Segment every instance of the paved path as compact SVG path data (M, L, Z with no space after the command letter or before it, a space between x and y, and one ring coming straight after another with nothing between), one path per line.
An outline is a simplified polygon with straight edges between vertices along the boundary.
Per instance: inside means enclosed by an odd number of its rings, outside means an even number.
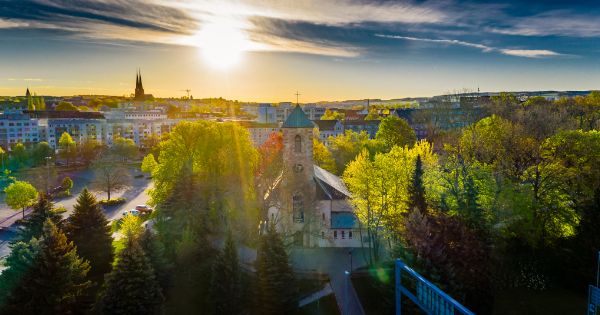
M367 265L365 258L365 250L358 248L353 249L345 248L297 248L292 250L290 255L294 268L301 270L325 273L329 275L331 286L342 315L361 315L365 314L359 299L350 280L350 274L346 275L345 271L353 270ZM350 266L351 262L350 256L352 259L352 266Z
M298 304L299 307L302 307L326 296L333 293L332 287L331 287L330 283L326 283L326 284L323 289L320 290L300 300Z

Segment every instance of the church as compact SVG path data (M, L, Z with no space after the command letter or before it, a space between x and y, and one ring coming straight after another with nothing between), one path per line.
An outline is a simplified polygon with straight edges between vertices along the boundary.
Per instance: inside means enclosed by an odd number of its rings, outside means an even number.
M283 171L274 188L276 192L265 198L276 198L268 211L268 221L275 226L278 231L283 234L286 240L292 240L296 246L311 247L362 247L361 240L367 246L366 236L362 235L354 209L349 201L350 193L339 177L315 165L313 161L313 132L314 124L297 104L281 127L283 138Z

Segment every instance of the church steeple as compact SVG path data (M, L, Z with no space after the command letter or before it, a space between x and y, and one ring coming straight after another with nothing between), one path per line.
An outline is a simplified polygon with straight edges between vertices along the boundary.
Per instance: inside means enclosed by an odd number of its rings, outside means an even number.
M31 94L28 88L27 87L26 94L25 96L28 98L31 97Z
M142 82L141 71L139 68L136 73L136 83L134 100L142 101L145 99L145 95L143 86Z

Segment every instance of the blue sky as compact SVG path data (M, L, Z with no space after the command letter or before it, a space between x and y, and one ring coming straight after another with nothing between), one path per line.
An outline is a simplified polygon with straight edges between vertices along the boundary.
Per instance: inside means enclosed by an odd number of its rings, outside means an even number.
M454 0L432 1L397 1L313 0L296 1L252 0L223 1L165 0L0 0L0 95L18 95L28 86L39 94L65 95L76 94L105 94L124 95L132 92L136 68L141 67L147 92L160 96L181 96L188 87L196 97L221 96L239 100L282 101L292 99L296 90L301 90L303 101L334 100L361 98L387 98L436 95L455 90L480 88L485 91L556 89L560 90L597 89L600 83L600 7L595 1L466 1Z

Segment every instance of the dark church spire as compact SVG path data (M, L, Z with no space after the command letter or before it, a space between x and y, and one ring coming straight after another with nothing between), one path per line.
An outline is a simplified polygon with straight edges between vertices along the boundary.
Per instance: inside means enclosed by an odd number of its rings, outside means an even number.
M141 73L141 69L140 71L139 67L136 73L136 83L134 100L142 101L145 99L145 95L143 87Z

